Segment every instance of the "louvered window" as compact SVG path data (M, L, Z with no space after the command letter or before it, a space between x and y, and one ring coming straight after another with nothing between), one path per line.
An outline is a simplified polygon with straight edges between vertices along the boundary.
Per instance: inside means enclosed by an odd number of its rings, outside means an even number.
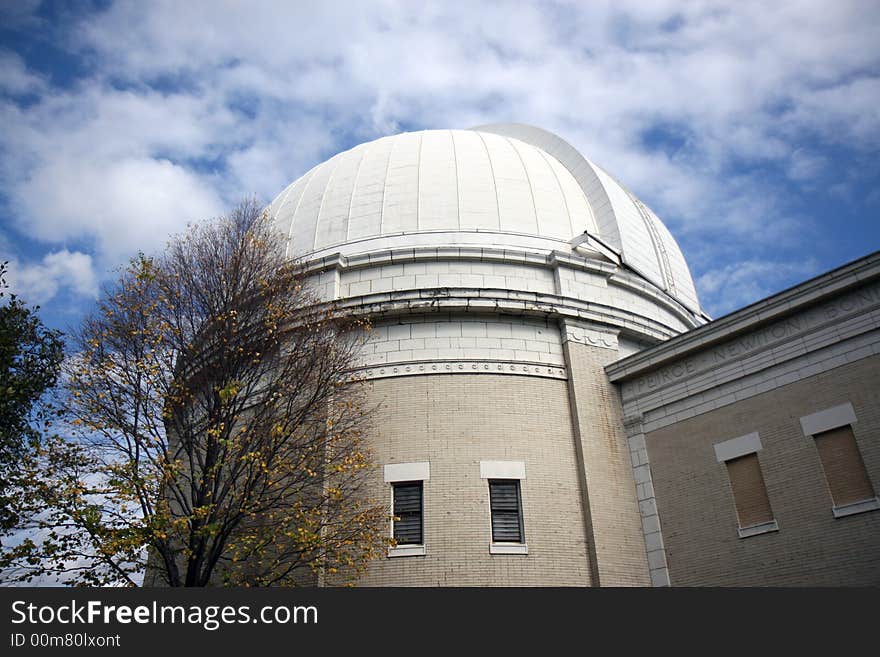
M393 483L393 513L396 519L393 523L393 535L398 545L423 544L422 503L423 481Z
M516 480L489 480L492 533L492 540L497 543L501 542L524 543L520 493L520 482Z

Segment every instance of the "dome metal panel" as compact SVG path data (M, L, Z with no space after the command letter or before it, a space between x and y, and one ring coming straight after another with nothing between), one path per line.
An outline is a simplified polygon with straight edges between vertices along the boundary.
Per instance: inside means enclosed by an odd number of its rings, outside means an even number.
M419 174L420 182L419 205L419 230L458 229L459 224L458 187L457 164L451 131L425 131L423 135Z

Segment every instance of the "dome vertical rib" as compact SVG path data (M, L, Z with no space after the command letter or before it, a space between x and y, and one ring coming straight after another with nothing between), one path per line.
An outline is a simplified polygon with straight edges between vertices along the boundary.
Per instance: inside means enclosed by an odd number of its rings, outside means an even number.
M482 133L476 133L479 137L484 148L489 166L492 183L492 189L494 193L496 205L497 224L497 228L500 232L501 228L501 216L500 203L498 195L498 185L493 164L492 159L485 137Z

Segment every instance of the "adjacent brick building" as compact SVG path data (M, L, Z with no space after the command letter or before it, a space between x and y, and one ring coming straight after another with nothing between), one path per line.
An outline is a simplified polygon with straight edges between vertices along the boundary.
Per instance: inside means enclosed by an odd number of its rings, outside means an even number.
M880 254L875 253L607 367L609 378L620 386L630 445L639 456L635 482L647 492L658 513L659 528L650 538L666 566L671 585L880 585L880 505L876 496L880 479Z

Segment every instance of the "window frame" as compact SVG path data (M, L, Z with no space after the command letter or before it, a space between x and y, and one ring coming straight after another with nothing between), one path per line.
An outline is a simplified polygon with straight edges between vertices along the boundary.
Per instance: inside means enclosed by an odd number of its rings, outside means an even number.
M486 480L485 494L488 511L488 527L489 553L495 555L528 555L527 537L525 523L525 508L523 498L523 481L526 477L524 461L480 461L480 478ZM520 542L506 541L494 541L491 483L496 481L512 481L516 484Z
M733 509L736 520L738 537L742 539L767 533L780 531L778 525L758 452L763 450L759 432L753 432L748 434L717 443L714 446L716 461L724 467L733 504ZM745 526L741 525L740 510L737 501L733 483L730 474L730 468L729 463L748 456L754 456L760 477L763 490L770 512L771 520Z
M738 532L740 538L747 537L778 530L778 526L768 492L760 459L757 452L752 452L724 461L733 498L734 510L737 518ZM754 457L754 462L760 481L761 491L766 502L769 513L769 520L763 520L749 524L744 524L741 516L743 499L737 497L736 488L731 472L731 464Z
M488 479L490 502L490 514L492 537L492 544L501 544L520 545L525 543L524 538L524 526L521 489L521 484L519 479ZM516 504L517 532L518 535L517 540L509 540L496 537L495 526L495 513L511 513L507 510L495 510L493 503L492 489L493 485L513 484L516 496Z
M810 439L818 459L825 489L832 503L832 514L835 519L880 509L880 498L877 494L877 488L866 465L855 428L858 421L853 407L850 401L842 404L815 412L799 419L803 434ZM845 428L849 429L857 455L868 483L874 493L873 497L838 504L834 497L832 485L828 478L828 472L817 439L821 439L824 434Z
M403 547L424 546L424 480L411 480L407 481L392 482L392 511L391 534L398 547ZM399 517L396 505L396 493L399 488L418 486L419 492L419 506L418 510L419 526L419 540L412 542L399 542L395 534L396 525L399 521L394 519Z
M384 482L389 485L389 508L391 513L388 531L390 539L394 540L395 512L394 498L395 494L395 484L421 484L421 543L408 543L388 546L387 557L397 557L422 556L426 555L426 511L427 499L426 482L430 480L430 464L427 460L422 462L385 464L384 469Z

